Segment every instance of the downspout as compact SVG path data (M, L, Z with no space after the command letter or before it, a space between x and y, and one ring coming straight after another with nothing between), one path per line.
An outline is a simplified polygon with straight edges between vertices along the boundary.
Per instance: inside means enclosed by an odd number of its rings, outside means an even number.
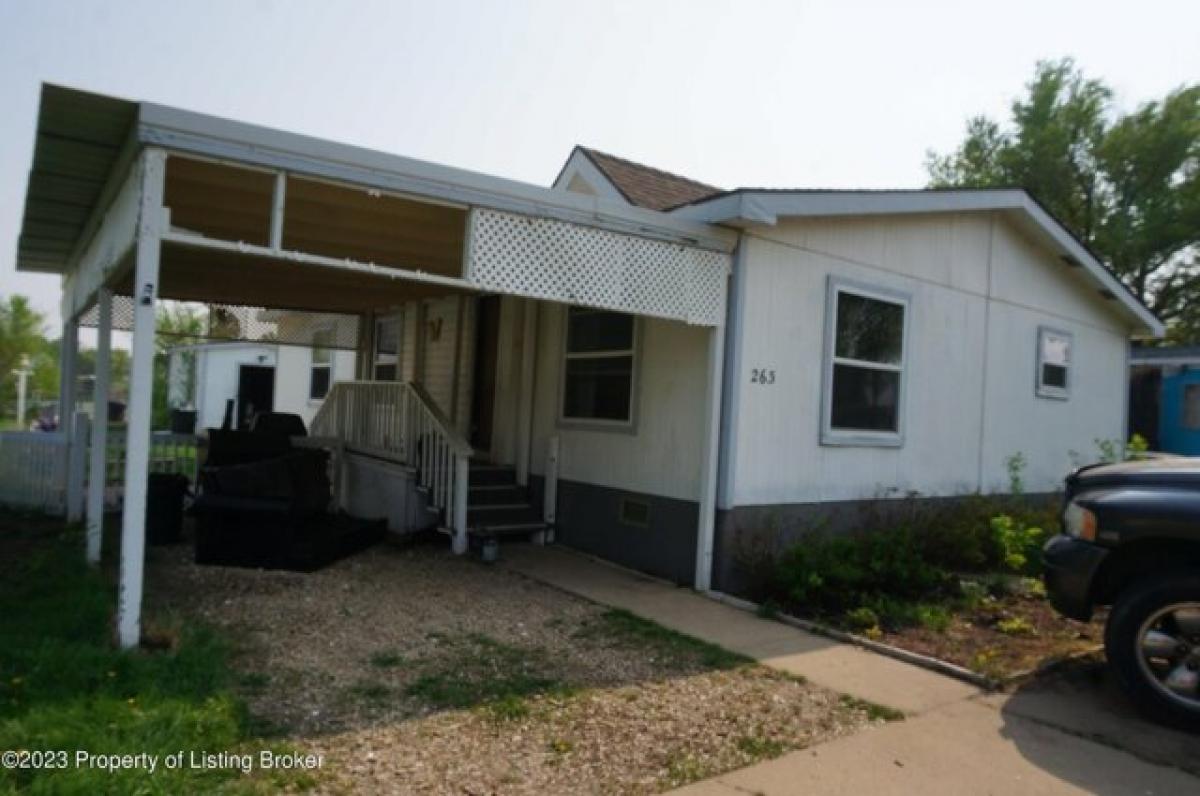
M726 313L709 331L708 382L704 432L694 588L698 591L705 592L712 590L712 578L717 498L720 485L719 475L722 444L723 396L725 389L726 331L729 302L730 278L725 285Z

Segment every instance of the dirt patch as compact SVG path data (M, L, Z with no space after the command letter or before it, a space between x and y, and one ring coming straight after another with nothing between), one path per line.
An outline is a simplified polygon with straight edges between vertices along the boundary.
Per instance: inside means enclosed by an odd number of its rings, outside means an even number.
M1085 623L1067 619L1056 612L1045 598L1037 595L1009 595L975 608L951 610L944 629L918 626L884 631L878 640L908 650L957 664L997 680L1028 672L1053 662L1094 649L1103 643L1103 618Z
M313 575L193 566L185 548L153 549L148 576L150 602L159 623L200 619L225 629L236 642L240 687L253 712L296 746L325 754L328 765L322 787L330 790L436 793L652 793L855 731L883 717L870 706L844 701L837 695L619 611L609 610L507 572L454 557L439 549L380 546Z

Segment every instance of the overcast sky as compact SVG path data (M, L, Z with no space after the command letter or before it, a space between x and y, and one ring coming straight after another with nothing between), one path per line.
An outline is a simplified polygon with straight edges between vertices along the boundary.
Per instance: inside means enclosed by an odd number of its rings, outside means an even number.
M0 0L0 284L0 293L25 292L57 325L58 279L14 272L16 244L32 150L39 84L46 81L134 99L144 99L541 184L550 183L574 144L581 143L720 186L915 187L925 183L924 153L954 147L970 114L1003 116L1040 59L1073 55L1086 72L1114 86L1118 105L1127 109L1200 77L1200 1L1014 0L1003 2L706 2L505 0L493 2L356 2L277 0L210 2L100 0Z

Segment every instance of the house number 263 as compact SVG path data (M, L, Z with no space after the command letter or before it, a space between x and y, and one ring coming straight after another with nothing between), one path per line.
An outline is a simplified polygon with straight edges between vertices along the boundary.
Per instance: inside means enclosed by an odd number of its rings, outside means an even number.
M774 384L776 380L776 371L773 369L754 368L752 370L751 381L753 384L768 385Z

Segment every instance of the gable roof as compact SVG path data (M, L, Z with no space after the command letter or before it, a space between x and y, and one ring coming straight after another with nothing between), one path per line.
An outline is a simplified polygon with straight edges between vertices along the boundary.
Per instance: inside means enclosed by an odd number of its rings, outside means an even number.
M758 225L774 226L780 218L885 215L994 211L1006 213L1042 245L1055 252L1066 265L1081 268L1093 281L1102 297L1115 302L1151 336L1160 338L1165 332L1165 326L1104 262L1023 188L976 189L956 188L872 190L818 189L772 189L738 188L670 208L670 214L696 221L740 227Z
M577 145L572 152L572 156L577 152L581 153L629 203L639 207L661 211L723 193L722 189L593 149ZM572 161L569 156L562 170Z

